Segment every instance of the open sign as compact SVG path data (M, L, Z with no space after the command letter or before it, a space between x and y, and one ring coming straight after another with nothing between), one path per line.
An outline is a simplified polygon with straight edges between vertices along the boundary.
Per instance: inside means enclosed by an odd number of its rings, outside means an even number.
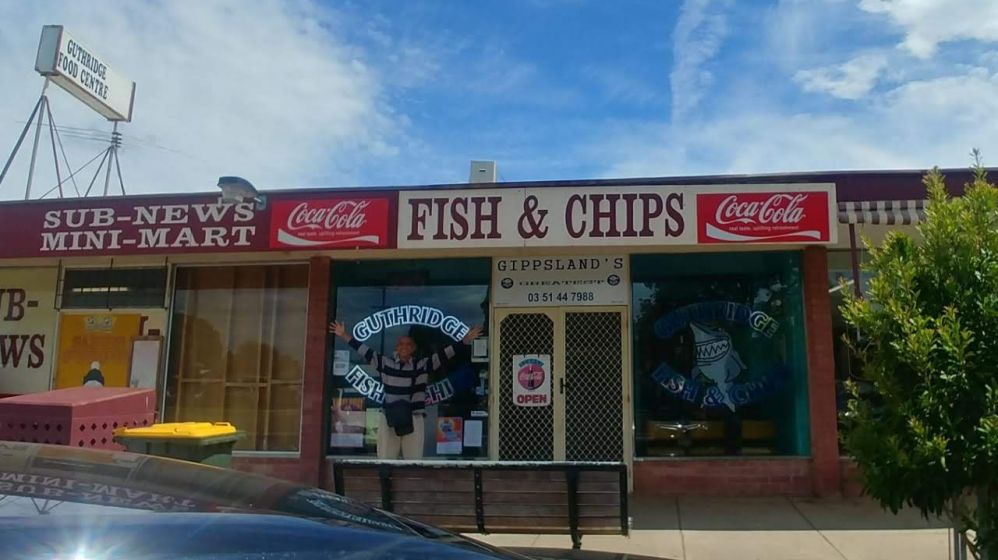
M532 354L528 355L514 355L512 359L513 389L512 395L514 404L518 406L531 407L548 406L551 401L551 365L550 355Z

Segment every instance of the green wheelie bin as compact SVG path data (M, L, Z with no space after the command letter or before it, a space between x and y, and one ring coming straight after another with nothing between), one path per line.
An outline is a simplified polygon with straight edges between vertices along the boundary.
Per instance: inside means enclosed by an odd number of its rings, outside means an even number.
M243 437L244 433L228 422L183 422L154 424L148 427L128 428L120 428L114 431L114 440L123 445L130 452L177 459L226 468L231 466L232 451L235 444Z

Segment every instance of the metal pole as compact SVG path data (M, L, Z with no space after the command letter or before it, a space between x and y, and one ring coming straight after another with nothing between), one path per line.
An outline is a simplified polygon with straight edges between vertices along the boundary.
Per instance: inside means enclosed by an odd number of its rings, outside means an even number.
M72 172L72 167L69 162L65 152L61 137L57 128L53 127L55 133L55 137L67 169L70 173L68 179L72 181L77 198L81 196L79 188L75 180L76 172ZM50 104L46 104L48 111L48 116L51 123L52 121L52 116L50 106ZM86 163L85 166L91 162ZM93 159L96 159L96 155Z
M126 195L125 188L120 167L120 160L116 155L115 160L115 165L122 196Z
M58 153L56 147L56 135L54 122L52 118L49 104L46 101L45 106L46 112L48 116L48 126L49 130L56 175L59 194L59 198L63 198L64 196L62 185L61 173L58 158Z
M861 284L861 278L856 237L855 224L851 223L849 225L850 249L850 253L854 293L858 296L862 297Z
M952 552L954 560L968 560L968 556L969 552L965 535L961 533L957 528L952 529L953 539L953 550Z
M993 519L994 512L990 511L992 504L992 491L990 486L986 485L979 486L976 491L977 499L977 505L975 515L980 525L987 519ZM990 554L990 549L994 546L988 543L987 548L983 547L979 548L979 556L980 560L994 560ZM980 539L977 540L980 544Z
M11 165L39 109L45 96L41 96L37 102L16 143L0 174L0 185L2 185L3 180Z
M102 158L88 187L85 193L84 192L84 197L89 196L93 186L107 158L111 148L109 147L101 152Z
M36 129L30 161L27 180L25 196L25 200L29 200L33 176L41 130L43 117L40 113L36 126ZM49 78L46 78L42 90L40 101L43 105L47 104L47 99L45 92L49 83Z
M118 121L114 121L112 133L111 147L109 149L109 154L108 167L106 171L103 196L108 196L110 179L112 170L111 165L112 160L116 159L117 145L116 141Z

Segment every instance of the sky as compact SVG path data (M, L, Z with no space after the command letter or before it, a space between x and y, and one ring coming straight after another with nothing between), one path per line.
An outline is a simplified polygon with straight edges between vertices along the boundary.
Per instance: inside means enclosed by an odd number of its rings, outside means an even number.
M80 41L137 84L133 122L122 124L121 171L128 194L212 191L219 175L241 175L260 188L380 186L466 182L470 159L497 160L500 180L509 181L866 169L917 169L968 166L973 147L982 150L985 164L998 163L998 2L989 0L501 0L400 2L396 0L202 0L90 0L0 0L0 155L5 161L39 96L44 81L32 70L42 24L62 24ZM50 86L48 98L71 168L76 170L103 150L112 126L59 88ZM47 124L40 139L33 199L57 185ZM0 187L0 199L23 199L32 135ZM98 160L81 169L65 191L87 190ZM102 191L102 175L92 192Z

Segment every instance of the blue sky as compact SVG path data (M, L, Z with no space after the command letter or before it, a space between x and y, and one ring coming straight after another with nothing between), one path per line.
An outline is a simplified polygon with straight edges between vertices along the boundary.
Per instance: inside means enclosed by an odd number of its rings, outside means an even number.
M9 151L38 93L42 80L31 71L40 26L59 22L138 84L134 122L125 125L121 159L129 193L209 190L218 174L241 174L262 187L426 184L465 181L470 159L497 159L503 181L847 169L925 168L933 165L965 167L975 146L993 166L998 154L998 2L985 0L678 0L605 2L572 0L442 1L317 1L93 2L0 0L0 100L0 151ZM77 167L102 148L99 140L110 128L61 91L51 92L55 122L65 129L70 162ZM0 198L14 198L23 187L0 186ZM23 180L27 157L20 157L11 176Z

